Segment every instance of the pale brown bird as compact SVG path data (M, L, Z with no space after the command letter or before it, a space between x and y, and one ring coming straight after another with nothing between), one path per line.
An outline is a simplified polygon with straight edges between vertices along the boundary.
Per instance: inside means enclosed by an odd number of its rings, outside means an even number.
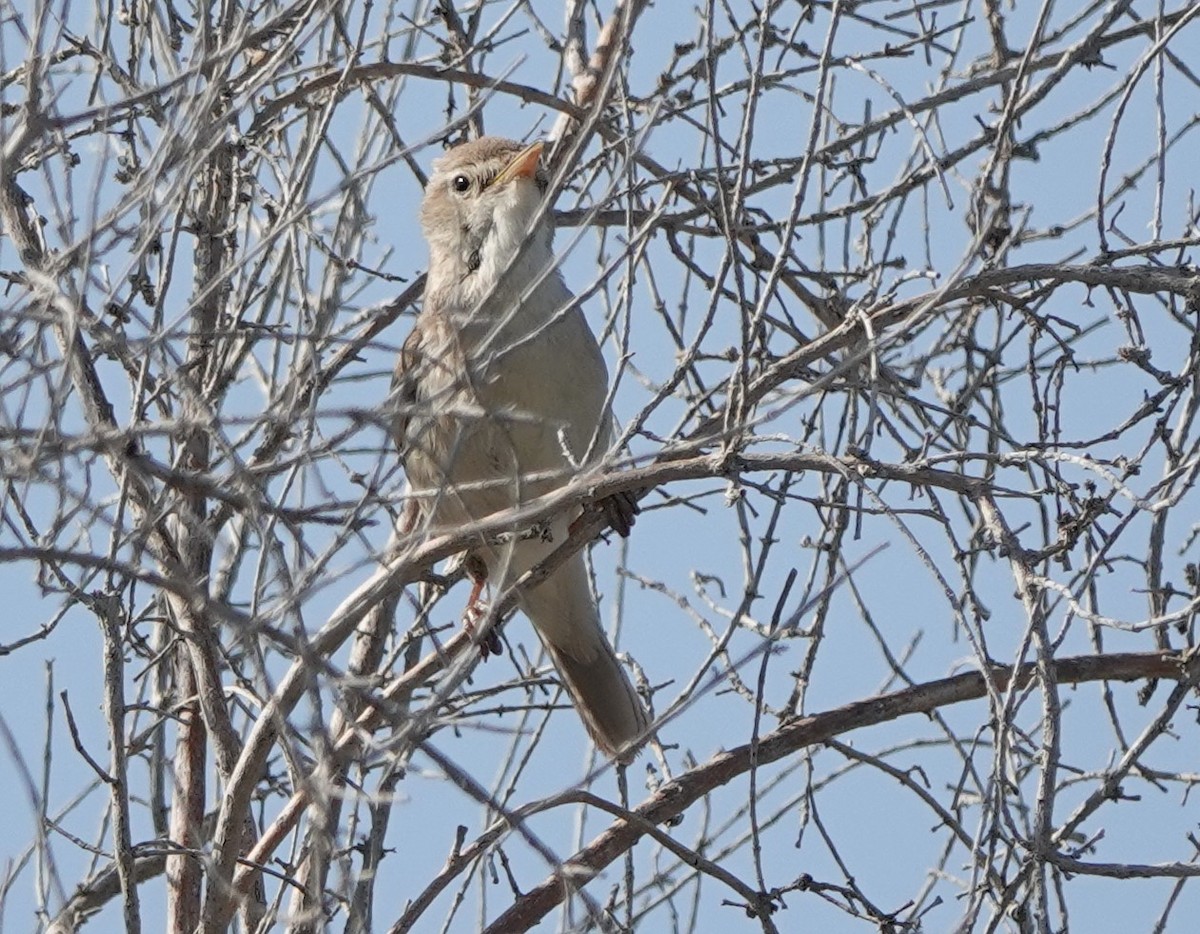
M424 526L444 532L511 510L557 488L607 451L612 423L606 407L607 372L598 343L554 263L552 222L541 206L546 180L540 165L541 143L525 146L503 138L485 137L456 147L434 162L421 210L422 227L431 254L423 308L402 351L396 376L399 416L395 429L418 519ZM603 630L582 554L576 554L544 581L521 594L518 604L534 625L592 739L604 753L629 761L648 726L647 714ZM467 556L478 583L482 571L500 591L564 542L576 513L556 516L538 538L516 525L507 543L483 542ZM627 497L609 511L617 531L627 535L637 500Z

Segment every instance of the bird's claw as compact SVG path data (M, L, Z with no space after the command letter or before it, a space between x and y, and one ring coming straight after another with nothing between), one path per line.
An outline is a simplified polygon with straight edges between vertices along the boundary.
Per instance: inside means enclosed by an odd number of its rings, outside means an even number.
M503 648L497 626L492 626L482 638L477 637L476 628L477 624L486 620L489 606L479 597L487 579L476 579L463 614L463 626L469 637L478 644L481 657L484 661L491 655L501 655Z
M623 538L627 538L641 510L637 491L620 491L597 501L592 508L602 514L609 526ZM569 532L574 533L583 523L588 514L586 512L569 525Z

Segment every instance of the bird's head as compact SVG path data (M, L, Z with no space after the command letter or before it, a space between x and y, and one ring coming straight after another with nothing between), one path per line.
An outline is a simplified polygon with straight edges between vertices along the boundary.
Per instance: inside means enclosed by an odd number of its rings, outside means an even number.
M496 137L485 137L455 147L436 161L424 195L421 214L423 231L430 248L430 279L440 287L457 287L475 279L487 289L497 283L519 256L543 268L552 255L552 225L546 211L531 232L548 182L539 161L543 145L540 141L527 145Z

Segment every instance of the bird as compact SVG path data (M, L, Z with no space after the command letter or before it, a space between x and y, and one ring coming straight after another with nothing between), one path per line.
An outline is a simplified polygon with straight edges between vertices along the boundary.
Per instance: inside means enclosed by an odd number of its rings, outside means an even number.
M409 498L402 526L447 532L516 509L558 488L604 456L612 438L607 371L599 344L554 261L552 218L542 204L548 184L540 141L528 145L489 135L453 147L433 162L419 214L430 257L422 307L398 358L393 384L397 412L392 430L407 476ZM625 765L633 759L649 727L648 713L605 633L582 553L576 553L545 579L519 593L517 604L533 625L591 739L602 752ZM509 534L472 545L464 563L475 584L468 613L485 579L502 591L561 544L580 513L577 509L552 517L536 535L515 523ZM637 506L636 495L619 495L601 504L615 531L628 536Z

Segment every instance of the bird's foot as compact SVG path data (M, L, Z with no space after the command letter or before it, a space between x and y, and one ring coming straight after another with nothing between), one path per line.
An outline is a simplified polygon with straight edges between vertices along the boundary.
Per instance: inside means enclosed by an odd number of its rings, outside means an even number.
M481 593L486 583L486 579L475 579L463 616L463 626L468 635L478 644L481 657L484 661L491 655L501 655L503 648L499 635L498 627L493 626L482 639L477 638L476 626L485 621L488 614L488 603L481 599Z
M624 538L628 537L640 511L639 497L636 491L622 491L597 501L592 508L603 516L611 528ZM573 534L589 514L586 512L569 525L569 532Z

